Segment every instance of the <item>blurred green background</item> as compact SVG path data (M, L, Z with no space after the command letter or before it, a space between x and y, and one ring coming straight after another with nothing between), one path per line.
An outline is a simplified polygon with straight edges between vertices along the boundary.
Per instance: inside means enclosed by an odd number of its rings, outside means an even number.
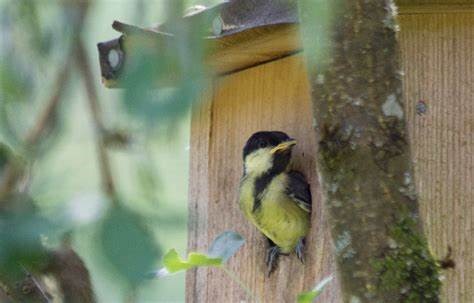
M120 36L110 26L115 19L140 26L149 26L164 21L167 16L166 5L173 6L180 1L150 0L146 1L112 0L92 1L85 20L82 37L89 56L103 114L103 120L107 128L120 131L130 137L130 142L124 147L108 148L112 170L122 204L140 215L141 220L151 231L162 252L174 247L184 254L187 242L187 201L190 111L188 107L168 121L158 119L152 123L143 123L139 116L129 115L123 105L136 100L123 100L124 94L122 90L106 88L100 84L100 75L96 44ZM102 192L93 127L87 106L85 89L77 69L73 73L61 102L60 111L55 121L54 130L41 147L33 162L27 189L44 216L51 218L63 217L72 222L74 227L71 231L73 247L85 262L90 272L98 302L123 302L130 294L122 279L99 252L96 223L106 211L108 203ZM15 151L22 146L19 142L27 130L32 127L52 90L52 86L68 49L66 42L69 38L67 30L68 18L60 8L64 1L32 0L0 0L0 59L0 83L2 87L0 98L2 110L0 129L0 140ZM136 291L135 302L184 302L184 273L158 280L148 281L140 285ZM211 5L218 1L185 1L183 7L199 4ZM156 268L160 267L160 260L156 260Z

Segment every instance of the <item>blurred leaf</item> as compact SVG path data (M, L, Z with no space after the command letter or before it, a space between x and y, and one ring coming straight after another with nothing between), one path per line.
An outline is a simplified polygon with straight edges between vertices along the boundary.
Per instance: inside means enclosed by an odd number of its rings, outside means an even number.
M313 290L307 292L303 292L299 294L298 293L297 302L300 303L312 303L316 297L317 298L319 296L325 287L333 278L334 277L330 276L321 281L321 282L317 284Z
M122 129L114 129L112 130L104 130L103 133L103 141L107 148L116 149L124 149L130 146L132 142L132 138L130 132L127 131Z
M202 85L201 76L187 76L180 79L175 79L171 82L156 89L156 82L163 77L167 77L170 70L179 70L178 66L170 67L173 63L169 63L177 59L164 56L158 56L142 55L137 60L139 61L130 74L126 81L126 88L122 99L126 110L129 114L138 118L142 121L148 124L155 124L159 121L168 123L181 116L188 111L193 101L195 101L200 92Z
M322 70L326 65L331 49L331 37L330 37L333 12L335 6L334 1L320 0L299 0L298 4L300 20L301 20L300 24L305 52L308 52L312 55L307 57L310 61L308 62L311 68L317 66Z
M155 204L159 201L157 193L161 186L160 180L156 173L158 171L155 165L152 157L146 152L137 160L136 167L136 176L135 180L137 183L137 187L140 188L145 200L149 201L153 204ZM143 149L146 150L146 148ZM158 221L161 222L161 220Z
M32 76L25 68L22 62L14 57L8 56L4 56L0 67L0 100L5 103L14 102L24 102L30 100L29 96L31 95L34 81Z
M48 255L46 249L42 244L41 237L51 233L57 228L54 224L37 213L33 200L27 194L14 194L5 198L0 201L0 267L2 270L0 273L4 278L10 279L14 279L24 274L22 266L31 269L40 268L45 265L46 259Z
M167 6L168 14L167 31L171 32L173 37L163 37L155 40L137 35L128 35L124 43L127 52L126 71L123 76L125 88L123 99L124 105L129 113L148 123L154 123L161 122L170 123L187 112L193 102L197 101L205 82L205 74L203 64L205 31L211 21L198 19L195 23L183 22L182 16L183 10L182 1L170 1Z
M0 142L0 177L2 173L5 165L6 165L12 156L12 152L10 148L6 145Z
M20 146L22 142L13 122L10 120L12 116L7 108L9 104L2 101L2 97L0 95L0 137L6 142L12 146L16 147ZM19 122L17 118L15 122Z
M43 34L43 32L38 12L37 2L25 0L14 1L18 8L17 17L21 21L27 35L28 41L27 41L31 48L36 51L38 55L42 55L46 54L50 49L50 44L51 40L47 33Z
M13 173L16 179L21 178L27 167L27 162L22 154L20 155L14 151L6 144L0 142L0 181L3 177L3 172L7 164L9 164L10 173Z
M137 285L145 278L144 273L149 271L161 254L160 250L149 231L143 225L139 216L121 207L113 207L103 220L99 235L99 239L103 253L120 274L133 286Z
M209 256L218 257L222 258L224 263L237 252L241 246L245 243L245 239L239 234L235 232L231 231L225 231L218 236L213 242L210 247L208 251Z

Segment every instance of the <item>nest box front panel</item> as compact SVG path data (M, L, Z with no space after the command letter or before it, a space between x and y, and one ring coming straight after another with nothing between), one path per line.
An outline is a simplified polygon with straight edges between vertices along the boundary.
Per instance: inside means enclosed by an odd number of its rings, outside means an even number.
M331 242L325 220L315 169L315 136L312 129L312 110L304 62L299 54L231 74L216 80L208 93L207 102L194 112L191 140L189 250L205 251L216 235L227 229L233 229L244 235L248 243L230 261L229 265L252 290L266 302L294 302L297 293L311 288L317 281L334 272L334 260L331 254ZM473 111L472 93L474 54L474 11L452 10L448 12L426 6L423 11L400 15L400 44L404 70L404 92L406 111L415 167L416 184L419 192L421 213L433 252L441 258L446 255L448 245L452 247L457 269L446 272L442 296L450 302L470 302L474 294L474 271L464 270L474 265L474 243L472 239L474 206L473 167ZM312 227L307 246L312 249L304 267L294 256L282 257L278 271L269 279L265 278L264 256L266 244L263 237L242 215L238 206L238 187L242 169L242 148L247 138L257 130L282 130L299 141L294 150L295 168L305 173L311 184L313 203ZM212 269L198 269L187 273L187 302L234 302L249 301L239 286L219 271ZM320 302L339 302L337 281L333 281L322 294Z
M209 244L220 232L231 229L241 233L246 239L246 244L229 262L229 267L238 274L241 280L251 287L252 291L266 302L293 302L299 292L311 289L315 283L334 272L334 263L331 254L331 241L326 224L315 167L316 141L312 125L312 111L307 76L302 56L296 55L241 71L216 80L213 86L212 102L199 111L194 120L202 123L193 125L193 134L196 138L196 144L208 144L207 173L208 200L204 215L199 220L205 218L208 222L193 226L201 231L193 232L200 240L190 240L191 245L205 247L202 243ZM279 266L270 278L266 277L265 257L267 245L263 235L245 219L239 208L238 201L239 180L242 174L242 149L249 136L258 130L279 130L285 132L298 141L293 151L293 167L306 175L311 186L313 201L312 228L307 240L306 264L301 264L294 254L280 257ZM199 302L239 302L247 297L239 286L218 270L210 269L197 269L198 280L205 279L207 285L199 284L207 290L194 290ZM324 302L337 302L337 298L332 297L335 292L330 289L337 286L335 281L328 289ZM212 289L221 289L214 293ZM201 178L207 177L201 174Z

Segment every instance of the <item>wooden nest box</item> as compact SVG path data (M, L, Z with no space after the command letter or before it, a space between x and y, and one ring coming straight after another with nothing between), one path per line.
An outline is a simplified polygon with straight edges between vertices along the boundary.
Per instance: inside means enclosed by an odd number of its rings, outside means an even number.
M316 174L315 159L317 143L314 135L310 91L298 28L298 16L295 1L242 0L224 3L184 18L197 18L211 13L213 17L211 38L206 39L210 50L205 60L215 76L199 108L194 108L191 131L188 248L193 251L204 251L218 234L226 230L234 230L245 236L247 243L227 264L265 302L294 302L298 293L309 290L319 281L335 272L333 249ZM443 257L451 245L456 268L445 272L443 295L447 302L472 302L474 295L474 178L474 117L473 87L474 77L474 5L472 0L399 0L399 38L404 68L404 95L423 221L434 255ZM282 257L278 269L270 278L266 278L264 260L266 245L263 237L241 214L237 201L239 179L242 173L241 150L247 138L257 130L283 130L298 140L294 155L294 166L305 174L310 181L313 195L312 229L307 241L307 256L305 266L294 256ZM219 270L202 268L188 272L186 279L187 302L242 302L248 300L242 289ZM120 86L121 61L126 60L127 50L123 48L123 40L137 32L165 42L165 24L157 29L143 29L115 22L115 28L123 33L122 38L99 44L102 75L106 86ZM324 291L318 302L340 302L337 281L333 281ZM113 48L117 53L111 62L109 53Z

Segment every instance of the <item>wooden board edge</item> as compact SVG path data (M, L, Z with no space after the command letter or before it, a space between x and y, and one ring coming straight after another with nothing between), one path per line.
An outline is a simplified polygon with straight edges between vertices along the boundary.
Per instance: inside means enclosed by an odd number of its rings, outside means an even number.
M474 13L474 4L423 4L425 5L419 4L411 4L407 5L399 5L399 15L403 15L426 14L432 14L453 13Z
M202 96L202 102L197 103L192 109L190 145L189 176L188 203L188 222L187 226L188 232L187 247L187 251L206 251L208 242L203 240L207 238L207 221L208 212L207 205L209 198L209 180L208 175L209 165L210 131L211 127L212 109L212 100L209 96L212 92L212 85L210 85ZM186 272L185 285L185 296L186 302L197 302L197 298L201 297L200 292L206 291L207 278L200 269L193 269Z

